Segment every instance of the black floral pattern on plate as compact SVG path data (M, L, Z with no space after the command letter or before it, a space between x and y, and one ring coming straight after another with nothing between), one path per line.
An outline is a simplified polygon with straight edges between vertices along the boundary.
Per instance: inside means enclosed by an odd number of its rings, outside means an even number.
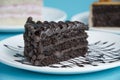
M81 67L85 67L87 65L95 66L99 66L100 64L111 63L118 61L120 61L120 49L117 49L114 47L115 43L109 43L108 41L104 42L100 41L96 41L98 42L95 42L91 44L88 45L89 50L88 51L86 55L84 56L86 57L83 57L79 56L81 57L76 57L76 58L61 62L60 62L56 64L49 65L49 67L56 68L64 68L68 67L71 68L75 66ZM20 63L28 65L32 65L32 64L28 62L26 58L20 53L23 53L24 47L20 46L20 45L15 47L5 44L4 46L13 51L17 53L16 54L12 56L20 58L19 60L15 60L16 62L20 62Z

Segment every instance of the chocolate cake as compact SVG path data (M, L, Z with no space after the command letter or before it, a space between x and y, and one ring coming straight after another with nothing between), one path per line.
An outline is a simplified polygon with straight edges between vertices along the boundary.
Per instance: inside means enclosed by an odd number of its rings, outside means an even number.
M47 66L53 64L60 63L58 62L64 61L77 57L81 56L85 56L86 53L88 49L88 43L87 38L88 36L85 30L89 30L88 29L87 25L84 25L83 23L76 21L70 22L72 21L61 22L63 21L55 22L46 22L48 21L40 22L41 21L34 22L31 17L29 17L25 25L24 40L25 47L24 48L24 54L27 59L34 65L39 66Z
M102 2L96 2L92 4L91 15L90 14L91 17L90 18L91 20L89 24L91 25L89 26L100 27L120 27L120 2L112 2L109 0L99 0Z

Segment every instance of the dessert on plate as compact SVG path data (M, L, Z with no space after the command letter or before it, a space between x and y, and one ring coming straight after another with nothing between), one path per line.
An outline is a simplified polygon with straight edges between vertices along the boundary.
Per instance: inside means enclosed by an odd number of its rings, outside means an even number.
M64 61L77 57L81 56L85 56L86 53L88 49L88 43L87 38L88 36L85 30L88 30L88 26L83 23L76 21L71 21L61 22L63 21L55 22L51 21L53 22L43 21L45 22L38 21L36 22L32 20L32 17L29 17L24 27L25 27L24 38L24 43L25 45L24 50L24 54L27 59L34 65L39 66L47 66L53 64L60 63L58 62Z
M90 15L89 26L98 27L120 27L120 2L113 2L110 0L99 0L99 2L95 2L92 4L91 11Z

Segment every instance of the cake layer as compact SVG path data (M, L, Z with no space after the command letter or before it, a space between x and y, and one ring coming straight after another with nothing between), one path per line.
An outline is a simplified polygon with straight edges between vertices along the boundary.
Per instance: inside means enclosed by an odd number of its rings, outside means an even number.
M61 33L62 34L57 34L50 36L46 36L46 34L44 38L41 38L41 42L43 46L47 46L51 44L61 43L65 41L71 40L76 38L87 38L88 37L86 33L77 32L77 33L72 32L68 32L67 34L67 32L63 34ZM34 42L36 42L36 41L38 37L36 37L38 36L34 37ZM82 40L83 39L81 39L81 40ZM39 40L38 39L38 41L39 41Z
M50 36L56 33L60 33L65 31L68 30L82 30L80 31L84 30L88 30L88 26L83 24L83 23L77 21L71 22L70 21L62 22L61 21L57 23L55 22L46 22L48 21L41 22L39 21L35 23L35 22L30 19L32 18L28 18L28 19L25 25L25 28L29 30L29 32L31 32L33 34L37 34L39 36L43 34L47 34L45 35Z
M45 56L41 54L39 56L35 56L35 55L32 57L31 62L33 65L42 66L47 66L51 64L55 64L59 62L68 60L76 57L83 56L86 54L88 48L80 48L76 49L73 50L71 48L71 50L66 52L63 54L59 53L61 52L56 52L56 53L50 56Z
M90 16L89 26L98 27L120 27L120 22L119 24L120 18L120 2L96 2L92 4Z
M12 26L13 28L17 26L22 26L24 25L26 20L28 16L30 16L34 17L34 20L37 20L42 18L41 14L42 10L42 5L43 7L42 0L30 0L32 1L28 0L0 0L0 25L3 26ZM33 8L34 6L34 10Z
M104 14L102 13L108 13L112 15L114 13L120 13L120 5L93 5L93 15L96 14L102 14L100 13Z
M42 43L43 47L46 47L47 44L47 46L54 45L62 44L67 41L72 42L74 41L75 43L76 39L79 39L80 42L85 42L87 37L83 37L82 35L82 37L78 36L75 37L73 37L69 39L57 40L53 40L55 39L50 38L50 40L49 40L44 41L43 39ZM55 43L55 41L56 41L56 42Z

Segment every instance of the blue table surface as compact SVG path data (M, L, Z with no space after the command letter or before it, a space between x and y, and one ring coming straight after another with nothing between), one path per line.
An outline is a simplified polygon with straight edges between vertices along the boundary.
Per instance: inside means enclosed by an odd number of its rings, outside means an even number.
M68 80L66 79L71 80L120 80L120 67L115 68L102 71L91 73L84 74L70 75L56 75L46 74L33 72L19 69L8 66L4 64L0 63L0 80L54 80L52 79L57 80ZM62 10L66 12L68 16L67 20L68 19L69 21L71 17L76 14L81 12L88 11L90 7L90 5L93 1L97 1L95 0L68 0L70 1L66 0L44 0L44 6L57 8ZM20 34L23 34L21 33L0 33L0 40L2 40L6 38Z

